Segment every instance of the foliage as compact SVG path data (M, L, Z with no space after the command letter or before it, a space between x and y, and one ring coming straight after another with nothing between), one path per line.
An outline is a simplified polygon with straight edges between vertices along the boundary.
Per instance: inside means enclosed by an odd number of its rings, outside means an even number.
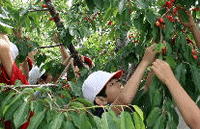
M142 57L144 50L154 42L156 43L157 58L162 59L169 63L174 72L176 77L189 95L196 102L200 92L199 80L198 79L200 70L198 61L191 52L195 49L197 52L196 56L199 56L198 50L195 46L193 35L178 21L178 17L174 11L177 6L183 7L184 5L188 9L198 7L200 3L195 0L185 1L187 0L177 0L171 5L166 5L166 0L83 0L73 0L70 7L67 0L57 0L52 2L63 21L64 28L57 30L55 23L50 20L50 14L41 7L45 3L41 0L31 0L25 4L20 1L1 0L0 3L0 31L8 34L12 41L17 45L20 50L20 54L17 61L21 62L25 59L29 52L36 48L40 50L36 58L37 64L45 63L43 69L57 77L62 71L61 61L59 49L55 48L47 50L45 49L39 49L39 47L45 45L52 45L54 33L60 33L60 40L62 44L65 41L72 43L82 55L89 54L96 66L89 71L85 69L81 70L82 75L78 82L70 81L71 89L42 88L26 89L19 89L19 93L11 90L5 94L2 90L0 96L0 118L7 120L11 120L16 128L20 127L28 118L30 111L34 111L34 115L30 120L30 124L29 128L104 128L123 128L130 126L137 128L141 127L154 128L176 128L179 122L178 116L175 110L175 106L171 96L165 85L160 82L158 78L154 77L150 89L149 93L145 94L142 91L137 94L133 103L139 106L144 113L144 118L141 117L141 112L128 113L123 111L118 117L110 110L103 114L102 118L92 116L88 111L93 110L93 105L82 99L81 87L84 80L91 72L99 69L113 72L119 69L123 69L128 72L130 64L138 65ZM181 14L181 18L186 22L188 21L187 15L183 10L179 9L177 13ZM200 11L193 11L194 20L199 22ZM155 24L161 17L165 20L159 27ZM85 106L92 107L87 110ZM39 92L39 97L34 95ZM80 108L84 110L76 110ZM0 121L0 128L2 124Z

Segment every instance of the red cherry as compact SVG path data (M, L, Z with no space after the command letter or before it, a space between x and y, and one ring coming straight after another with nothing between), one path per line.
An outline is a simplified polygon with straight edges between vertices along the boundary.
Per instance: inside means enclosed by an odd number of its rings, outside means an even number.
M163 47L162 50L162 54L165 54L166 52L166 47Z
M195 55L197 54L197 51L194 49L192 49L192 54Z
M194 8L193 11L199 11L199 8Z
M53 21L55 19L52 17L48 19L51 21Z
M157 20L161 23L165 22L164 21L164 19L162 17Z
M171 20L173 19L171 15L167 16L166 16L169 21L173 21Z
M172 8L172 6L173 6L171 1L168 1L164 4L166 4L168 8Z
M172 45L175 45L176 39L174 37L172 40Z
M172 3L176 1L174 0L170 0L171 3L172 1Z
M42 5L43 8L47 8L47 5L45 4Z
M109 20L108 25L113 25L112 21L110 21Z
M173 10L173 14L176 15L178 11L178 8L176 8Z
M90 68L93 64L92 60L88 57L84 56L84 60L86 64L87 64Z
M29 125L29 123L31 122L27 121L19 127L21 128L19 129L27 129Z
M83 18L86 20L87 20L91 19L88 17Z
M193 55L193 57L195 60L199 57L197 55Z
M29 116L28 121L30 121L31 117L34 116L34 111L31 110Z
M188 44L192 44L193 46L193 41L191 41L191 40L187 38L186 40Z
M129 10L129 14L131 15L132 11L131 7Z
M156 21L155 24L158 28L160 26L160 22L158 21Z

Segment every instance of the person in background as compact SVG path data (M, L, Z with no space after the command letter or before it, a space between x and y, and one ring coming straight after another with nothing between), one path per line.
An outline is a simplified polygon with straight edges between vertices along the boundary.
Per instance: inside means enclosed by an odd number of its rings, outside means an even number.
M26 77L22 73L20 69L17 66L15 62L15 58L16 58L19 52L18 48L12 43L11 43L9 39L5 34L1 33L0 34L0 83L6 83L8 85L14 85L15 81L17 80L21 80L22 83L27 85L29 84Z

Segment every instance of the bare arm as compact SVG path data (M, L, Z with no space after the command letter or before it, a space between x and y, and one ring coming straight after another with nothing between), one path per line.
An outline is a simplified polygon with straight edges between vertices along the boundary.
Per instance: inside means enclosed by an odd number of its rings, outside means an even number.
M148 65L153 61L155 54L153 51L153 46L152 46L148 48L147 49L144 55L143 59L137 68L134 73L129 80L125 86L123 90L119 95L115 101L112 103L115 105L125 105L130 104L138 90L138 88L144 73Z
M193 100L190 97L185 91L182 87L178 81L175 77L169 65L165 62L161 60L157 59L153 64L152 68L155 73L162 82L165 83L169 90L177 106L183 117L185 121L189 127L195 129L199 129L200 127L200 110Z
M198 48L200 48L200 31L194 22L194 19L191 13L191 11L187 10L186 13L187 13L189 18L189 22L187 23L183 22L179 13L179 19L181 24L182 24L186 27L193 33L194 37L196 43ZM184 10L186 9L182 8L180 8Z

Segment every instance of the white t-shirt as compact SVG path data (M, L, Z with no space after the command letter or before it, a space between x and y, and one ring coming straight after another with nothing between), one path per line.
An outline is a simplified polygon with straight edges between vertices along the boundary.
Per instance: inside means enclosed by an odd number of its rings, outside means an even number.
M16 45L11 42L10 41L11 45L10 49L13 59L16 60L14 59L18 56L19 52L19 51Z
M33 85L37 83L37 79L39 79L45 72L45 70L41 71L40 72L41 67L45 64L42 63L40 66L40 67L34 65L33 67L29 72L29 77L28 81L30 85Z

